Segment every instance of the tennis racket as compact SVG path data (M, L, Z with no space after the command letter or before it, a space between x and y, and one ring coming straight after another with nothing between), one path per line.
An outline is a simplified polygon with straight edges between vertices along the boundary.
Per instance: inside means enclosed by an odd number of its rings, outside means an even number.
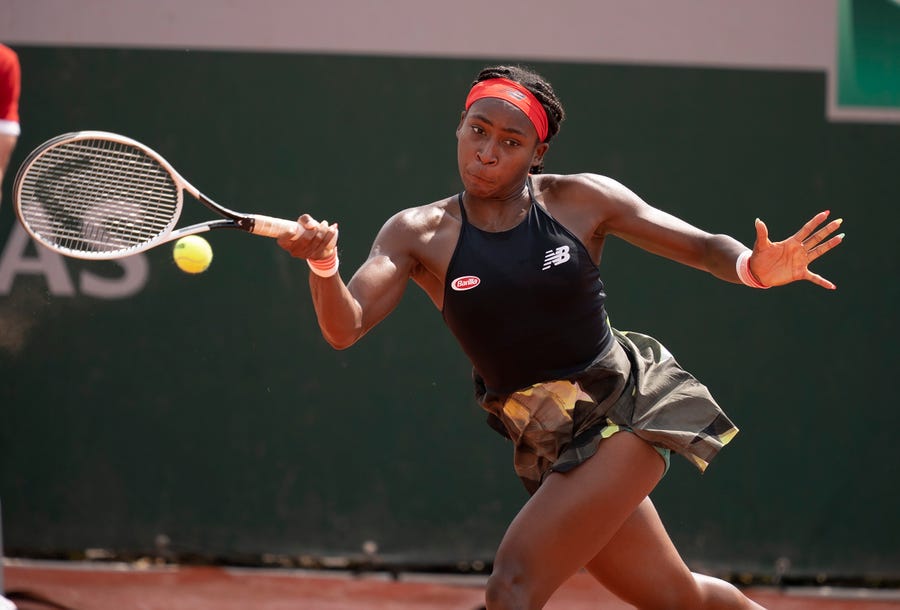
M129 256L186 236L221 228L237 229L273 238L298 229L297 222L267 216L235 212L216 203L189 183L159 154L137 141L117 134L99 131L82 131L57 136L38 147L25 159L17 174L13 188L13 201L18 218L28 233L39 243L61 254L76 258L102 260ZM223 218L174 229L181 214L185 191Z

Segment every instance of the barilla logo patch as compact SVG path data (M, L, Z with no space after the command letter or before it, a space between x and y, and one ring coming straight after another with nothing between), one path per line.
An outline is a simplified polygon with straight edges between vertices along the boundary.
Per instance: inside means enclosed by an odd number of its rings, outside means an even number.
M456 291L465 291L477 287L482 281L476 276L463 276L453 280L451 284L451 288Z

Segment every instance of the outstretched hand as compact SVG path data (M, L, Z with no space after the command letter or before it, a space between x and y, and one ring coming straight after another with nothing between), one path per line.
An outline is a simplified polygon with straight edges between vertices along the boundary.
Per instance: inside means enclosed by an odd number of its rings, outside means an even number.
M835 219L822 226L829 214L827 210L816 215L791 237L783 241L773 242L769 240L768 229L763 221L756 219L755 224L757 236L749 262L751 272L766 286L778 286L801 280L807 280L824 288L833 290L837 287L825 278L809 270L809 265L815 260L841 243L845 234L832 235L841 225L843 219Z

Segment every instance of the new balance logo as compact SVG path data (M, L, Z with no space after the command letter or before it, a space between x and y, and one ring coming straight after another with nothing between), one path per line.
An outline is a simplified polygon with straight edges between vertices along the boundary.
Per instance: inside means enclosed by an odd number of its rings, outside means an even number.
M553 266L558 266L568 261L571 257L569 253L569 246L564 245L552 250L548 250L545 254L544 262L542 270L546 270Z

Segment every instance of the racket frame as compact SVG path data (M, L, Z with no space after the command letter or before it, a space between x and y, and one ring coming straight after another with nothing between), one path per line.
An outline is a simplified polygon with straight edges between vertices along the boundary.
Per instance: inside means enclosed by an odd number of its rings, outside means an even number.
M36 242L65 256L89 260L111 260L133 255L186 236L219 229L239 229L247 232L275 238L285 233L299 231L299 224L293 221L263 215L240 213L219 204L201 192L188 181L161 155L149 147L131 138L111 132L92 130L83 130L59 135L44 142L28 155L18 170L13 187L14 208L20 223ZM137 148L155 161L170 175L176 188L175 212L166 227L154 237L144 242L110 251L89 251L73 249L48 241L32 228L21 210L22 189L28 172L37 160L56 147L82 140L104 140ZM178 229L173 228L181 216L185 190L210 210L220 215L222 219L201 222Z

